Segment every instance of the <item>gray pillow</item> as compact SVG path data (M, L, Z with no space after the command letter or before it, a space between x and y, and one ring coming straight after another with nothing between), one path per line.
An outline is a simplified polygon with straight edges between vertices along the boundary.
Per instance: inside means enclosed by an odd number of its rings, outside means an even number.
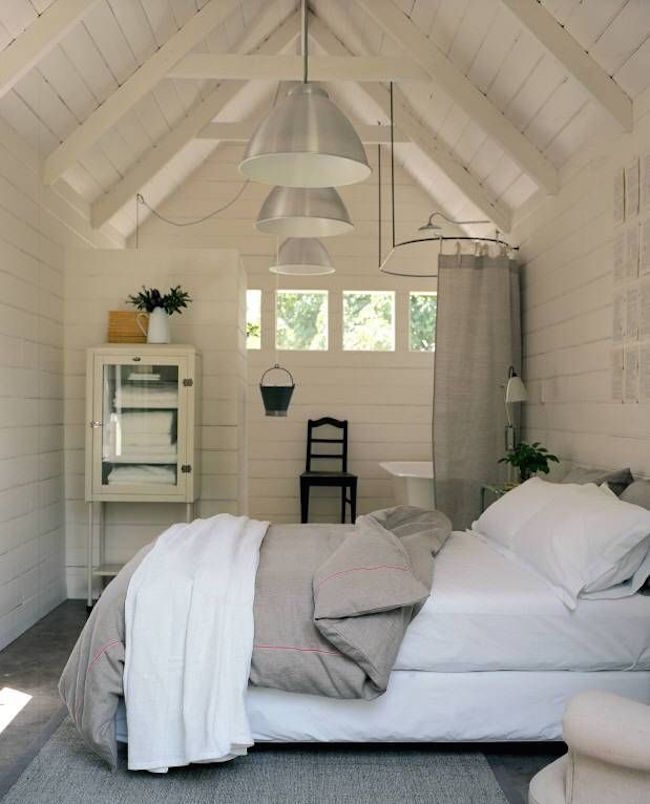
M629 468L613 471L576 466L572 468L566 476L559 481L561 484L570 483L581 484L594 483L598 485L606 482L612 491L619 497L633 481L633 477Z
M644 508L650 510L650 480L634 480L631 484L627 486L620 496L621 500Z

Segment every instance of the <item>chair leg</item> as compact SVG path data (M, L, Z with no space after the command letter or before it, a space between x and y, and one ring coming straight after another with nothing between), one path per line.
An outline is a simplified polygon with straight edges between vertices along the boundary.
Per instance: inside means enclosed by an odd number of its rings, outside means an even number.
M301 478L300 483L300 492L301 514L301 523L303 524L308 522L309 506L309 499L310 487L308 482Z
M350 488L350 494L351 516L351 523L354 524L356 519L357 503L357 479L355 478L352 482Z
M345 484L341 488L341 523L345 525L346 519L346 510L347 494L347 490Z

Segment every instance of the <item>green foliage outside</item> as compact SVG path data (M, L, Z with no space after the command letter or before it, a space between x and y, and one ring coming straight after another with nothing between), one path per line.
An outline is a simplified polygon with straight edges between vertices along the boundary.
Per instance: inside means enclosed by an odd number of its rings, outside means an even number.
M437 295L433 293L411 293L409 299L409 348L413 351L435 351L435 331L437 307Z
M394 332L394 293L381 291L375 292L347 292L343 292L343 350L376 351L389 351L395 349Z
M299 291L279 290L276 295L276 345L278 349L295 350L326 350L328 346L328 328L327 324L328 312L327 291Z
M247 349L261 349L261 290L250 289L246 291L246 345Z

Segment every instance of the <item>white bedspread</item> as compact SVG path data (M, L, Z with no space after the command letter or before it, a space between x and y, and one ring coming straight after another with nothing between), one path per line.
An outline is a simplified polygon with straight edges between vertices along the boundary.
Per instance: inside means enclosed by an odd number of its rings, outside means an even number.
M638 594L615 600L579 600L575 611L570 611L541 579L519 564L507 558L470 532L454 532L437 557L431 596L407 630L396 664L396 669L442 672L503 671L577 671L650 670L650 596Z
M245 753L253 742L245 704L254 635L253 601L260 546L269 523L223 514L208 519L173 526L164 532L133 575L126 598L126 647L124 685L129 731L128 769L164 772L170 767L191 763L223 761Z

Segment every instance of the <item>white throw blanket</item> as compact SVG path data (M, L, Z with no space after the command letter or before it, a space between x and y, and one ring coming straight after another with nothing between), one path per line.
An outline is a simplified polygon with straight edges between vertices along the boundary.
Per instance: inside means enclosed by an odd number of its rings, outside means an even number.
M173 526L163 533L132 576L125 603L126 639L124 686L129 738L128 769L164 772L170 767L196 762L220 762L246 753L252 741L245 705L254 636L253 604L259 549L269 523L223 514L211 518Z

